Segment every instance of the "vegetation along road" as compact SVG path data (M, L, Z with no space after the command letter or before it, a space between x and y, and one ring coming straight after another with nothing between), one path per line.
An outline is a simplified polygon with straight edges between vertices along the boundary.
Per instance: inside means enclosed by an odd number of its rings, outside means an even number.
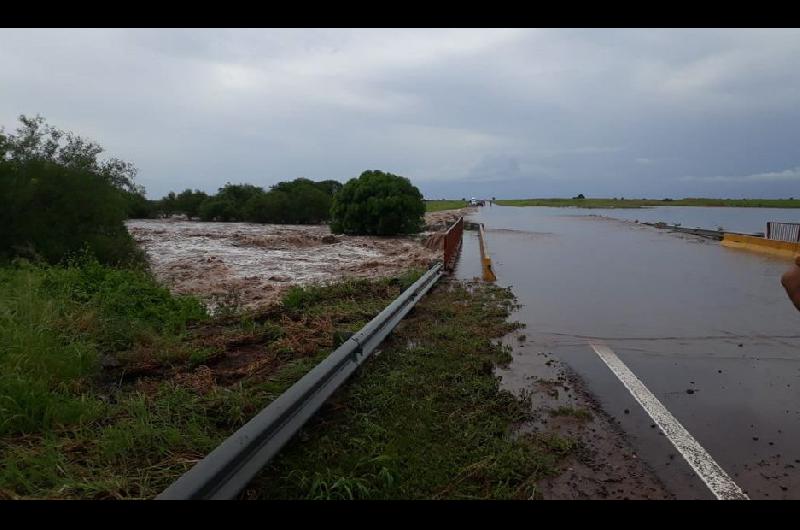
M436 210L434 225L446 225L464 201L426 203L408 179L372 170L343 184L295 179L267 190L246 184L228 184L213 195L191 190L151 201L135 183L136 167L122 160L100 160L101 146L23 115L17 134L1 133L0 190L9 200L0 227L0 498L152 498L289 387L385 307L422 273L420 268L390 269L385 276L290 285L267 303L244 307L233 298L212 304L195 295L176 293L153 274L153 261L126 229L126 220L155 217L164 222L195 223L198 240L213 240L221 225L231 226L238 244L224 252L240 255L243 241L251 253L262 247L277 256L290 254L297 223L330 222L331 232L297 244L330 245L332 256L347 238L372 238L387 244L425 229L425 210ZM541 498L540 480L561 474L563 462L581 449L579 440L556 433L522 433L517 428L531 413L526 398L501 389L493 369L510 358L497 339L517 327L506 320L514 303L510 290L451 279L438 285L353 379L244 494L246 498ZM224 256L196 258L215 270L229 267ZM359 204L364 197L380 206L371 219ZM295 223L284 232L274 227L281 223ZM294 206L309 203L302 216ZM262 222L275 223L265 231L258 228Z

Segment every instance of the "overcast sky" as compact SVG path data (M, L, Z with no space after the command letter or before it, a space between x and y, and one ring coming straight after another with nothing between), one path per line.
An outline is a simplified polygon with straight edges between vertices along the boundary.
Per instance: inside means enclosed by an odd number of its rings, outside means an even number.
M800 30L612 30L608 29L484 30L469 29L291 30L52 30L0 29L0 123L13 132L19 114L41 114L53 125L97 140L110 155L134 162L150 199L190 187L212 192L229 180L266 186L295 177L346 180L367 169L379 169L409 177L428 198L483 196L512 197L591 196L660 197L800 197Z

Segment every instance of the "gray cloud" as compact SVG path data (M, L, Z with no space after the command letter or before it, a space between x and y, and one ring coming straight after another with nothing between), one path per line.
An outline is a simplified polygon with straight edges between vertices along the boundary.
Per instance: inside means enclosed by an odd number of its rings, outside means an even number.
M52 124L97 139L113 155L136 162L150 198L190 186L212 191L227 181L248 181L264 186L293 177L348 179L366 169L379 168L408 176L428 195L457 197L479 195L512 196L604 195L609 196L761 196L796 195L794 173L799 166L800 70L796 65L800 46L800 30L555 30L390 30L220 30L4 30L0 33L0 123L13 130L18 113L43 114Z
M703 177L689 176L683 176L680 180L684 181L723 182L727 183L734 182L764 182L787 181L800 181L800 166L780 171L776 171L736 176L707 176Z

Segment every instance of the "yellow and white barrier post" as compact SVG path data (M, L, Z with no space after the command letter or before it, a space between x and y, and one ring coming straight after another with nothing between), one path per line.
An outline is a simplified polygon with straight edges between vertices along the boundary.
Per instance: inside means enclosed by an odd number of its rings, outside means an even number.
M800 244L796 242L783 241L752 236L740 234L724 233L722 245L731 248L735 248L771 254L777 256L792 259L800 255Z
M491 259L488 254L488 250L486 242L484 227L483 223L479 223L479 237L483 278L484 281L496 281L496 277L492 267Z

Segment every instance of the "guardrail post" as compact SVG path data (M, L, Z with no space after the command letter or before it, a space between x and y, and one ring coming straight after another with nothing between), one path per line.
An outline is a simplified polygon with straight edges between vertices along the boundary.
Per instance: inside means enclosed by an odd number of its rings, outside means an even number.
M444 239L444 266L446 271L451 271L455 268L455 264L458 253L462 245L464 221L462 216L446 231Z
M496 281L496 276L492 268L491 259L488 254L488 246L485 240L485 232L483 223L479 223L479 235L481 258L482 268L484 281Z

